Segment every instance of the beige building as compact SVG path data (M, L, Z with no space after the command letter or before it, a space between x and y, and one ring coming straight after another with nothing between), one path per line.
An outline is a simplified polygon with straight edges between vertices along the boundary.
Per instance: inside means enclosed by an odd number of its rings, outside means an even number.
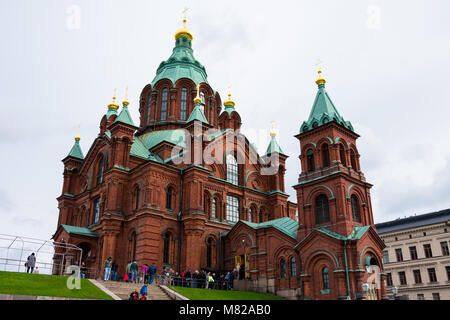
M395 295L412 300L450 300L450 256L449 252L450 242L450 209L437 212L415 216L377 224L375 226L386 247L383 253L384 270L387 275L387 293L392 295L396 287L399 292Z

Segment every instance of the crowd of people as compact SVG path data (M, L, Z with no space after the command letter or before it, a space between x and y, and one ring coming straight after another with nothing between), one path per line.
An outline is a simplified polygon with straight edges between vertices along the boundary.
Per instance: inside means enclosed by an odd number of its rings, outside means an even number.
M129 261L125 269L123 281L134 283L152 284L157 277L161 284L184 287L210 289L229 290L233 290L233 280L238 279L239 275L238 267L231 271L214 273L206 270L196 270L192 272L190 269L180 272L170 268L163 267L161 273L157 275L157 269L155 263L149 264L143 264L140 268L136 261ZM118 264L112 260L112 256L108 258L104 263L104 281L114 280L119 280L117 277Z

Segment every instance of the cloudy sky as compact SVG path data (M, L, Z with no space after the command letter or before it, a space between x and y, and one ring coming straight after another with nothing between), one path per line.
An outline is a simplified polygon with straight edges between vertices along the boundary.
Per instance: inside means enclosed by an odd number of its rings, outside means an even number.
M55 231L58 214L56 198L61 194L63 165L61 161L72 147L78 124L81 128L81 145L85 155L98 133L100 120L111 100L114 88L118 88L119 102L124 96L125 86L129 86L130 110L137 124L139 94L143 87L152 81L159 63L170 56L174 43L173 34L181 25L183 7L189 7L188 26L194 34L194 56L207 68L209 84L225 98L229 84L243 122L243 129L262 152L267 146L271 120L275 121L281 147L290 157L287 163L286 186L295 186L299 171L299 143L294 137L309 114L316 92L316 61L322 59L327 91L343 117L351 122L361 137L358 141L362 169L371 184L375 222L450 208L450 95L449 85L450 61L450 2L446 0L403 1L362 0L282 1L161 1L3 0L0 4L0 35L3 43L0 52L0 151L0 233L13 234L49 239ZM294 189L289 188L290 200L296 202Z

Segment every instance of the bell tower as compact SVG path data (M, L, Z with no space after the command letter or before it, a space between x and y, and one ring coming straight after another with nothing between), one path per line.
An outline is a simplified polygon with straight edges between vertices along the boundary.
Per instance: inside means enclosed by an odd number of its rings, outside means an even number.
M331 100L325 88L326 80L322 77L322 72L319 68L317 81L318 89L309 118L301 125L300 132L296 137L300 142L300 151L301 171L296 187L299 216L299 239L302 239L315 228L322 227L343 236L348 236L355 228L374 224L373 219L370 195L371 184L366 181L359 162L360 156L355 142L359 136L354 130L352 125L341 116Z

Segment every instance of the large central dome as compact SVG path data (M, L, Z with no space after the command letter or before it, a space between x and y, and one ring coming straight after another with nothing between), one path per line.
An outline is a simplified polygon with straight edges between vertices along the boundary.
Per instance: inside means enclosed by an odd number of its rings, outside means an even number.
M204 66L194 58L190 33L187 29L182 29L188 31L184 32L177 32L176 37L175 46L172 54L168 60L161 63L157 70L157 73L151 84L153 86L160 80L166 78L172 81L173 85L178 79L184 78L188 78L195 82L195 84L204 83L208 83L206 71Z

